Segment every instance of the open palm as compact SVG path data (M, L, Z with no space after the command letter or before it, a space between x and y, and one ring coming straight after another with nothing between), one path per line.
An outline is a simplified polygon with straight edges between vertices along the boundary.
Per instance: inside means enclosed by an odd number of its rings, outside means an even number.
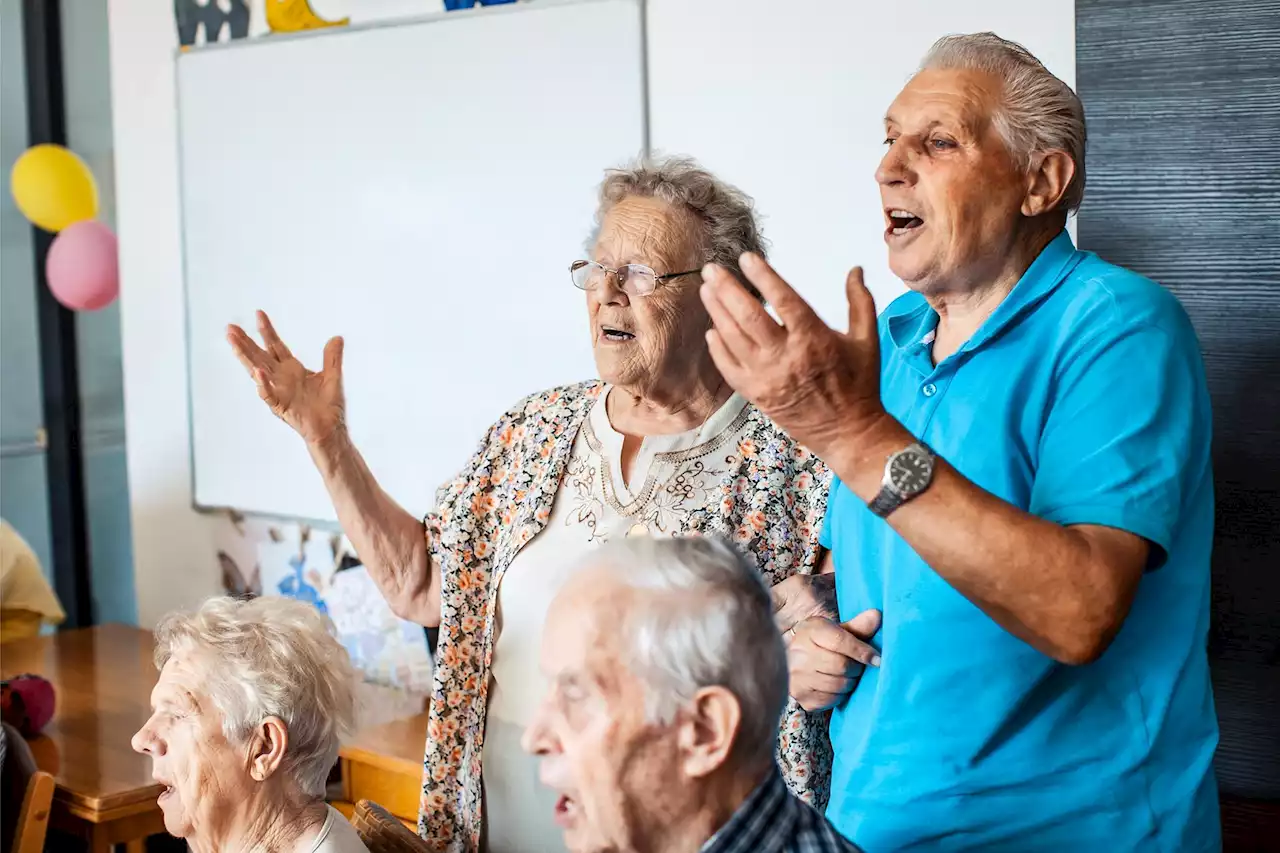
M275 414L302 436L309 443L325 441L344 425L345 403L342 382L342 364L343 342L341 337L333 337L325 344L322 371L310 371L295 357L280 338L267 315L260 310L257 314L258 330L265 347L261 347L240 327L233 324L228 327L227 338L237 356L256 383L259 394Z

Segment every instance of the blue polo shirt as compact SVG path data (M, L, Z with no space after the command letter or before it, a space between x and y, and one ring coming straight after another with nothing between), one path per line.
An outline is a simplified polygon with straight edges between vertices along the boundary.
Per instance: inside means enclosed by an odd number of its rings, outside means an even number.
M834 484L821 539L834 554L840 615L844 620L869 607L882 610L881 667L867 670L851 697L832 714L831 737L835 752L829 819L868 853L917 850L1045 851L1219 851L1218 804L1211 763L1218 736L1206 657L1213 525L1210 404L1197 338L1178 300L1157 284L1075 248L1065 231L1044 249L1007 298L959 351L935 367L930 348L938 317L918 293L898 298L880 317L883 401L888 411L973 483L1010 503L1054 523L1104 525L1133 532L1152 543L1152 558L1122 630L1099 661L1082 667L1060 664L1007 632L924 563L896 532L840 483Z

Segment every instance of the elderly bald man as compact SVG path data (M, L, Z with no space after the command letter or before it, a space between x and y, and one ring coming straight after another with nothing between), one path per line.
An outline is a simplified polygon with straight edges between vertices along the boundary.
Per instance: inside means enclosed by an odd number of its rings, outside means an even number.
M832 331L760 258L746 258L741 268L778 311L780 326L722 270L707 270L703 295L712 317L711 352L727 380L836 472L822 537L834 556L839 613L845 624L810 616L790 632L792 692L808 709L832 706L833 780L828 815L838 829L868 850L1215 850L1221 847L1212 763L1217 733L1206 655L1213 514L1210 404L1196 335L1178 300L1155 283L1075 248L1063 226L1085 191L1085 121L1079 98L1023 48L988 33L942 39L889 108L885 120L886 152L878 170L891 268L911 289L878 318L858 268L848 276L849 332Z

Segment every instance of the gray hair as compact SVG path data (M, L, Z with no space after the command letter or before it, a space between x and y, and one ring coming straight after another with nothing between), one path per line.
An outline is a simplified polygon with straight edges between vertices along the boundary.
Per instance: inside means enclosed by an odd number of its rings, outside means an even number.
M1030 166L1036 154L1055 150L1064 151L1074 161L1075 173L1062 198L1061 205L1068 211L1076 211L1083 201L1085 186L1086 121L1082 103L1071 87L1048 71L1042 63L1023 46L988 32L947 36L937 41L927 53L921 65L921 70L935 69L974 70L988 73L999 79L1003 86L1003 106L995 117L996 127L1013 155L1024 169Z
M788 697L788 672L785 646L774 620L771 597L757 570L739 550L722 540L706 537L665 538L631 537L603 547L590 564L608 570L624 587L648 593L627 615L623 635L630 643L628 666L647 685L646 710L651 721L668 725L702 687L719 686L729 689L741 702L741 725L731 753L742 766L761 766L773 759L780 717Z
M747 251L766 256L766 245L756 215L753 199L739 189L719 179L690 157L656 156L637 160L624 166L607 170L599 191L599 201L590 243L594 244L605 216L614 205L632 196L656 198L688 213L702 226L699 243L705 262L713 262L730 271L756 298L760 298L758 291L744 278L739 266L739 257Z
M175 612L163 618L156 630L155 664L160 670L174 654L194 652L207 677L205 690L222 717L223 734L233 743L240 745L263 720L274 715L285 723L290 741L280 769L307 796L324 796L328 774L337 760L340 734L351 729L354 713L354 672L345 648L335 638L331 622L310 603L279 597L244 599L217 597L206 600L195 612Z

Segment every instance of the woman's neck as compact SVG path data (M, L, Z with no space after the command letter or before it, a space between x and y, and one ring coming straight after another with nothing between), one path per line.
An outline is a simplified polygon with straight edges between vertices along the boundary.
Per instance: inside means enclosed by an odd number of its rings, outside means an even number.
M204 844L190 844L194 853L237 851L244 853L292 853L308 849L327 817L327 805L321 798L300 804L291 802L283 798L270 798L269 803L256 797L242 803L237 810L244 819L229 827L221 839L211 839Z
M733 390L718 372L679 386L666 386L659 388L640 388L617 385L612 387L606 403L610 423L616 431L625 435L641 436L674 434L696 429L705 423L732 396Z

